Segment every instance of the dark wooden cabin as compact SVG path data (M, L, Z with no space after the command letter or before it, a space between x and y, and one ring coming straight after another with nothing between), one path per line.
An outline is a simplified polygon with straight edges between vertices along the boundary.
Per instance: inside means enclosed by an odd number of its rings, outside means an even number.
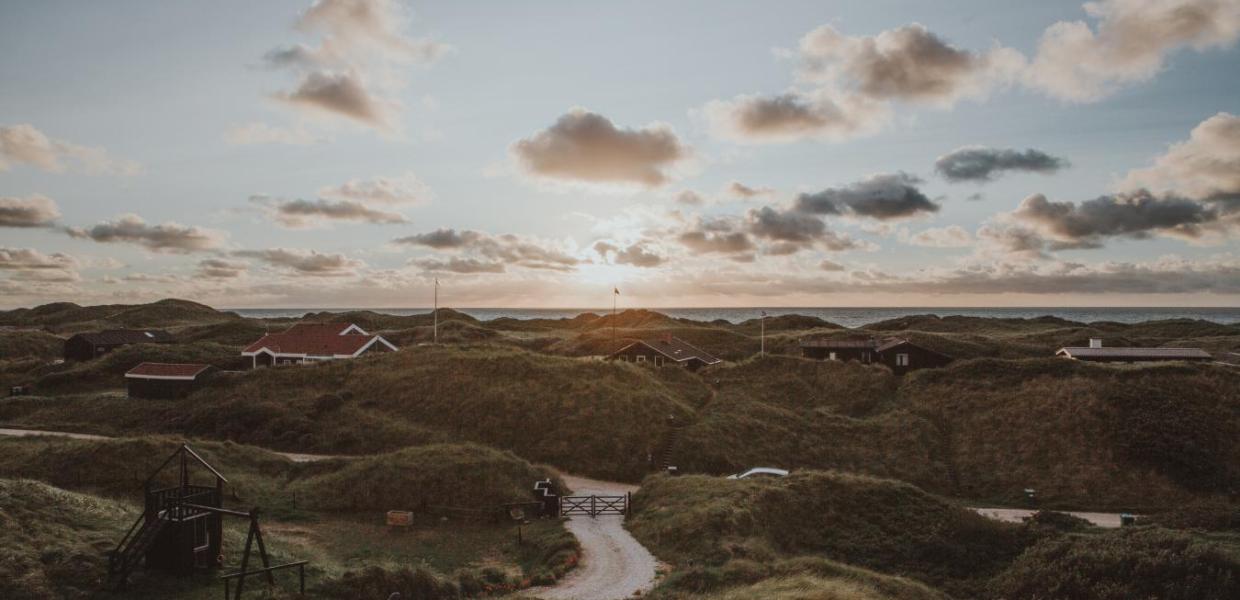
M94 359L122 346L144 343L163 344L175 342L175 338L166 331L158 330L126 330L122 329L87 333L79 333L67 339L64 345L64 356L65 360L85 361Z
M904 338L891 338L883 340L876 339L858 340L802 339L800 345L804 357L819 360L855 361L865 364L885 364L897 375L924 368L941 368L953 361L952 357L918 345Z
M682 340L669 335L665 335L654 339L632 341L617 351L608 356L606 360L618 360L661 367L667 365L672 365L694 370L722 362L721 360Z
M215 368L206 364L184 364L144 362L127 372L125 376L129 398L145 399L176 399L185 397L206 382L214 374Z

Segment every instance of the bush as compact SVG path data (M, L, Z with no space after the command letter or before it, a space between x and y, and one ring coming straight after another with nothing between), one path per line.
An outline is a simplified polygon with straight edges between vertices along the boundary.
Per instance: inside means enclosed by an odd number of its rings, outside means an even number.
M1157 598L1165 600L1220 600L1240 597L1240 560L1220 546L1179 533L1155 528L1134 528L1098 535L1057 537L1043 540L1028 550L992 582L991 591L995 596L1010 600L1054 598L1088 598L1094 600L1125 600L1135 598Z

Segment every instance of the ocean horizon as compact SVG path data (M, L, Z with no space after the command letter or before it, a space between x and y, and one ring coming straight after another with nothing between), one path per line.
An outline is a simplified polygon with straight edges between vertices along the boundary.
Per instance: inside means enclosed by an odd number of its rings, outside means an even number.
M1203 320L1223 324L1240 323L1240 307L970 307L954 308L932 307L895 307L875 308L853 307L743 307L739 308L655 308L647 309L676 318L684 318L700 321L724 320L735 323L759 317L764 310L769 317L795 314L820 318L850 328L863 326L871 323L913 315L933 314L941 317L954 316L1027 319L1048 316L1086 323L1103 321L1127 323L1175 319ZM568 319L587 312L603 314L611 312L611 308L466 308L445 307L484 321L505 317L519 319ZM298 318L310 313L367 310L383 314L406 316L430 313L431 307L408 308L269 308L221 309L235 312L243 316L257 318ZM621 311L640 307L620 307Z

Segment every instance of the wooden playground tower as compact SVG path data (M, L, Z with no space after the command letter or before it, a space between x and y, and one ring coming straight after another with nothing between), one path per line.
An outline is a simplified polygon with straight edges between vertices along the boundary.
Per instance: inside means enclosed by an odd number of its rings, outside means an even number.
M239 571L221 576L225 584L225 598L241 599L246 577L264 574L269 585L274 585L273 571L295 567L299 570L300 588L304 595L304 569L307 560L271 566L259 524L257 508L244 512L223 508L225 477L187 445L183 444L158 467L144 483L144 510L109 556L108 583L114 589L123 589L131 572L144 561L147 568L165 571L178 576L188 576L201 569L214 569L223 566L223 516L243 518L249 520L249 530ZM156 480L175 464L177 469L175 486L156 487ZM262 568L247 571L252 547L257 542ZM195 484L190 473L204 471L210 475L210 485ZM235 589L230 583L236 579Z

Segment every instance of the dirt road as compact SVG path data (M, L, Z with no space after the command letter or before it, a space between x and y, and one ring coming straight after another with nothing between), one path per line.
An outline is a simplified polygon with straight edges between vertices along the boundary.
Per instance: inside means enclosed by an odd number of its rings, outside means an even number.
M567 529L577 537L582 547L582 558L577 568L555 586L528 590L531 595L548 600L621 600L649 590L655 583L657 561L623 526L623 518L619 516L573 516L567 523ZM637 490L636 486L599 481L566 475L562 477L575 495L620 495Z
M974 511L986 517L996 520L1013 523L1021 523L1024 519L1032 516L1037 511L1022 509L996 508L973 508ZM1117 528L1121 526L1121 515L1117 513L1079 512L1071 512L1063 511L1067 514L1081 518L1100 528Z

